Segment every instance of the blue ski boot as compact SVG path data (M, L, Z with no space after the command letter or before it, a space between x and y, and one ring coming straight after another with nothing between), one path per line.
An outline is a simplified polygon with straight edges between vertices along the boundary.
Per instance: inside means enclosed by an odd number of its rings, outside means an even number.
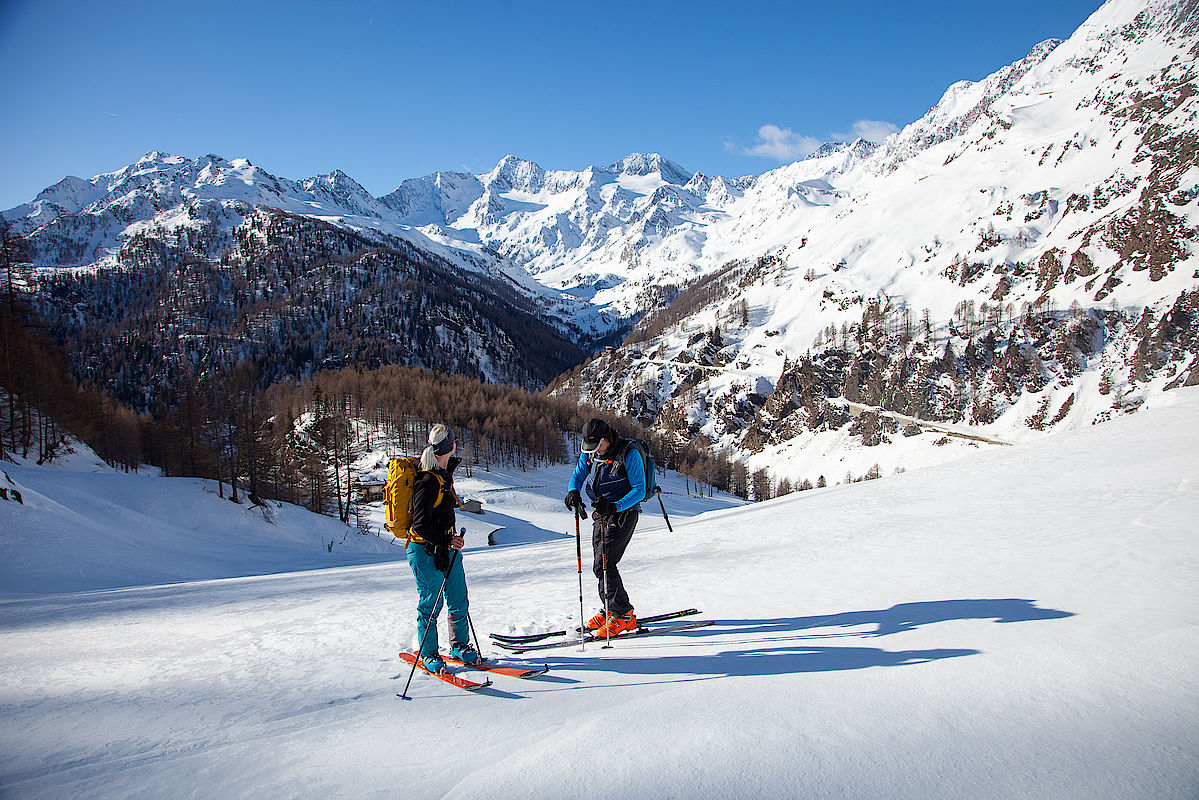
M457 643L453 645L450 650L451 657L464 663L469 664L475 664L479 662L481 658L477 650L469 643Z
M443 673L446 671L445 664L439 654L434 653L429 655L422 657L421 662L423 668L432 673Z

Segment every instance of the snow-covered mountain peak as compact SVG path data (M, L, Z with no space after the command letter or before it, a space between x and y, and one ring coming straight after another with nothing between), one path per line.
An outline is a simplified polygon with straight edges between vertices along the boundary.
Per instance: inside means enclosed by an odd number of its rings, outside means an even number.
M377 217L381 214L380 203L360 184L338 168L329 174L316 176L299 182L300 188L312 195L317 202L327 203L336 208L342 208L367 217Z
M1153 30L1164 33L1174 32L1186 35L1188 26L1192 27L1191 34L1199 30L1196 18L1199 14L1199 5L1193 0L1106 0L1078 29L1072 38L1076 40L1105 38L1112 33L1131 33L1134 29Z
M302 181L302 185L309 187L321 185L331 190L342 190L357 193L367 193L363 187L340 169L336 169L331 173L315 176Z
M177 165L185 163L187 159L181 156L160 151L154 150L150 150L134 163L133 168L150 169L156 169L166 165ZM209 154L208 159L216 159L219 157L210 155Z
M76 211L92 201L98 192L95 182L73 176L68 176L57 183L39 193L33 202L37 203L44 202L56 204L65 211Z
M517 191L529 194L536 194L545 187L546 171L536 163L509 154L503 158L492 171L482 177L483 184L494 192L502 193Z
M846 154L858 159L869 158L879 147L879 143L869 141L863 138L859 138L851 142L833 141L825 143L806 158L810 160L824 158L837 155Z
M195 186L209 185L218 186L237 181L246 186L252 186L259 180L269 180L273 178L257 168L247 159L243 158L228 160L218 155L210 154L203 159L203 164L195 178ZM201 161L196 161L197 167Z
M1050 39L1040 43L1025 57L979 81L962 80L950 86L935 106L923 117L887 139L880 147L872 169L884 173L892 172L903 162L942 142L964 134L979 120L987 117L993 104L1035 67L1039 65L1061 44L1061 40Z
M851 142L830 142L823 145L806 158L792 165L786 165L774 171L783 173L796 172L796 181L811 180L817 177L830 179L834 176L842 175L869 163L871 159L880 149L881 144L859 138Z
M380 203L395 212L400 223L418 227L429 226L445 226L460 216L482 193L482 185L477 177L469 173L439 171L422 177L406 179L391 193L379 198Z
M658 176L665 182L681 186L685 185L692 179L692 173L675 163L656 153L632 153L610 166L609 169L617 174L635 176Z

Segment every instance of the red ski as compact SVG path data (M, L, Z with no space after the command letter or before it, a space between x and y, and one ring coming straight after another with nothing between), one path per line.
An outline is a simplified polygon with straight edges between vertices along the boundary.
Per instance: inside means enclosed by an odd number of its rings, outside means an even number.
M538 668L523 668L503 666L487 659L483 659L475 663L468 663L447 655L442 658L447 663L453 664L476 670L519 678L530 678L542 675L549 671L549 665L544 665Z
M401 652L398 657L407 664L415 664L416 668L435 678L458 688L468 691L475 691L491 685L490 678L482 683L469 680L447 672L440 673L430 672L416 656L411 653Z

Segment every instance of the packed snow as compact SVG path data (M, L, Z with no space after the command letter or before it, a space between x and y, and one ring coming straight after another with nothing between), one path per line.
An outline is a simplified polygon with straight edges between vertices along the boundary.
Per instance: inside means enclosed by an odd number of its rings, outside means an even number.
M830 487L747 507L730 498L689 498L678 477L665 478L674 533L649 503L621 569L640 614L698 606L711 628L512 658L514 663L551 665L547 676L525 681L497 675L493 687L470 695L419 673L401 700L409 670L395 655L415 645L413 577L393 545L353 533L328 552L330 521L275 506L274 523L214 495L211 483L112 473L84 459L57 469L2 465L24 502L0 501L4 549L0 610L0 793L7 797L425 797L1194 798L1199 790L1199 539L1199 389L1179 389L1153 397L1136 415L876 481ZM527 473L476 473L460 482L464 494L485 500L483 516L459 515L470 530L465 554L474 623L479 633L547 630L577 621L579 588L573 521L561 506L567 466ZM595 609L594 579L587 574L585 614Z

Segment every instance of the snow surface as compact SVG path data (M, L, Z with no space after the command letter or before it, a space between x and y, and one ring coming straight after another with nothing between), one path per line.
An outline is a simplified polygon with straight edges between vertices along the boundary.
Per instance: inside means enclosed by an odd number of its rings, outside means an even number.
M5 465L28 505L0 502L5 550L0 625L0 790L5 797L413 797L1194 798L1199 790L1199 540L1199 390L1184 388L1153 397L1138 414L881 480L806 492L775 501L687 516L727 501L668 496L675 533L648 512L621 567L641 613L696 606L716 625L687 633L547 652L551 673L532 682L499 677L491 689L470 695L418 674L405 701L397 697L409 674L394 654L414 644L414 592L408 567L385 552L372 564L347 565L316 547L327 568L281 573L270 570L266 541L278 535L277 565L290 569L303 523L292 517L251 526L243 509L197 489L195 482ZM530 631L573 621L579 610L573 525L560 507L565 467L536 473L476 474L462 488L488 502L472 526L501 524L498 547L482 546L483 527L473 527L465 556L478 631ZM109 546L125 546L128 585L144 581L144 562L207 577L206 546L168 548L165 503L188 508L195 539L221 547L236 577L101 591L72 591ZM122 577L111 561L99 567L109 585ZM594 587L587 580L587 614L594 608Z
M265 507L219 499L215 482L184 478L164 478L115 472L93 455L81 453L53 469L0 463L0 469L17 485L23 504L0 501L0 598L112 589L133 586L236 577L378 561L379 554L394 556L396 549L376 536L364 536L331 519L288 504L268 503ZM0 479L0 487L14 485Z

